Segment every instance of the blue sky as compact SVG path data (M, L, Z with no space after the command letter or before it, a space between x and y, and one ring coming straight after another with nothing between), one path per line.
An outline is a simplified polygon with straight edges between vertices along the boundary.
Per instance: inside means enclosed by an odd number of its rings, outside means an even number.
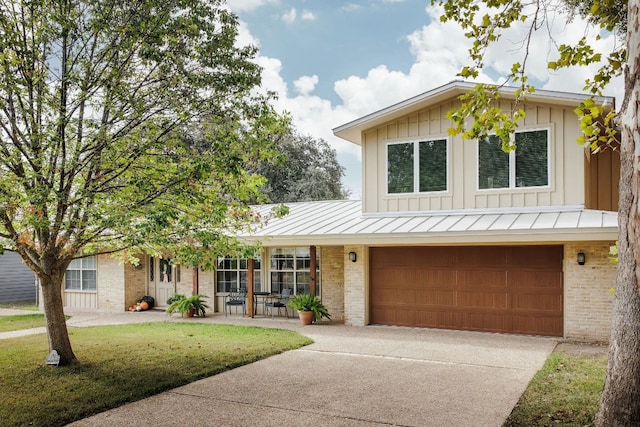
M455 80L457 72L468 63L468 42L456 24L439 22L440 9L426 0L368 0L347 2L332 0L228 0L228 5L239 17L241 23L239 43L256 45L259 49L258 63L263 67L263 87L278 92L277 108L291 113L296 128L303 133L327 140L337 151L339 160L346 169L344 184L352 192L352 198L360 198L361 176L360 148L333 136L331 129L362 116ZM546 62L553 59L548 38L544 32L534 37L528 64L536 86L542 89L580 92L590 71L577 69L551 73L546 69ZM519 47L528 28L523 25L509 30L498 44L488 51L485 59L486 71L478 80L489 83L498 83L514 62L523 60L523 51ZM613 46L615 39L612 35L596 40L597 31L578 19L569 23L551 14L547 22L557 43L576 41L585 34L591 39L593 48L605 52ZM616 79L606 94L622 99L622 83Z

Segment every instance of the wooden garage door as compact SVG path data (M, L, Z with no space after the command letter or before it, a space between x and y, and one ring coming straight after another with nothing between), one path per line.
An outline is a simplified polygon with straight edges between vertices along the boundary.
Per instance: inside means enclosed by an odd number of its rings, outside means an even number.
M563 301L562 246L528 246L522 247L498 246L486 247L418 247L370 248L370 323L377 324L411 326L557 336L563 336Z

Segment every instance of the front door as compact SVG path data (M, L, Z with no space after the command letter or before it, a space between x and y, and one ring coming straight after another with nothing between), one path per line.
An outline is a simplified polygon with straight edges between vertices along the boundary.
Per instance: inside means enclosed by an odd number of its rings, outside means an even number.
M169 258L160 258L150 257L149 268L149 289L155 299L155 305L158 307L166 307L167 305L166 301L175 293L175 278L174 269Z

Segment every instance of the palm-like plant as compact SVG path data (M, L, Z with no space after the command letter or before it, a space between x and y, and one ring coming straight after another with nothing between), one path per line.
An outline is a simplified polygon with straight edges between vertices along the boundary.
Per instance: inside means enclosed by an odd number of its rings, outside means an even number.
M322 303L315 295L311 294L298 294L288 301L287 306L294 309L298 311L311 311L314 313L314 317L316 321L320 321L323 317L330 319L331 317L326 307Z
M196 316L204 317L206 313L206 309L211 308L202 300L208 296L197 294L187 297L183 295L176 294L174 299L167 309L167 314L171 315L176 312L183 314L191 312Z

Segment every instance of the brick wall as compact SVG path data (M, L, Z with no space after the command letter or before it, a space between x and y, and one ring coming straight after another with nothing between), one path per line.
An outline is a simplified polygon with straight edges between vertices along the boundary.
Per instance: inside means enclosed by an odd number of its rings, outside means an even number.
M137 255L137 257L140 261L137 267L127 263L123 264L124 272L124 304L122 308L124 310L138 301L143 295L148 295L147 284L146 278L147 280L148 257L142 254Z
M108 255L101 255L97 257L97 307L99 310L112 311L125 311L125 288L124 283L125 277L124 272L125 266L120 260Z
M344 321L344 261L344 251L342 246L320 247L321 255L320 275L321 279L321 295L323 304L327 307L333 321Z
M189 296L193 295L193 276L192 269L187 267L177 266L174 266L176 284L175 288L177 293Z
M366 267L368 263L367 256L367 251L364 245L344 246L343 256L344 268L344 321L346 325L363 326L368 324L367 311L366 307L368 299L368 290L366 286L367 280L367 272ZM353 262L348 259L349 252L356 252L357 257L357 261Z
M608 290L615 286L616 265L610 262L609 247L616 242L571 242L564 245L564 297L564 336L569 339L592 341L608 341L611 323L613 296ZM585 252L586 262L583 266L577 263L577 252Z

